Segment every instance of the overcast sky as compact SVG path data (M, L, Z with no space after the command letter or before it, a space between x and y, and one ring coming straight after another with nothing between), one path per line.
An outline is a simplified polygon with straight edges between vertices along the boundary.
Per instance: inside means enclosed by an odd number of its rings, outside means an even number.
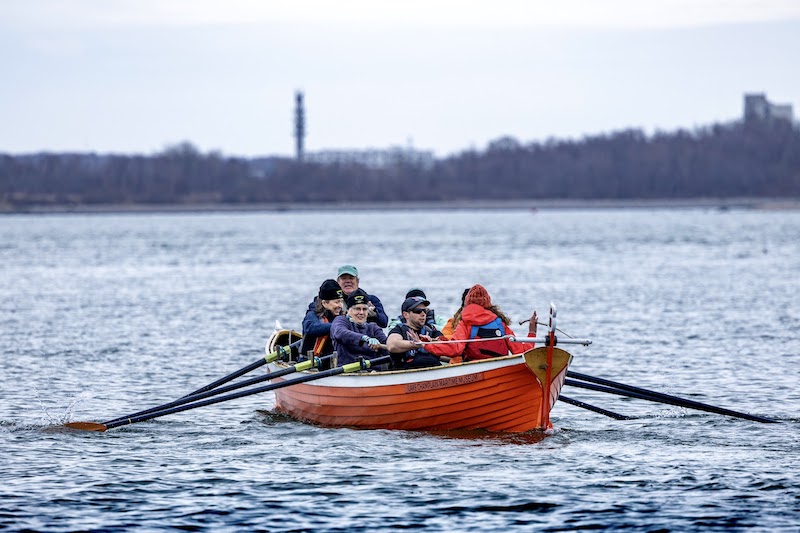
M77 151L149 154L186 139L200 148L238 156L293 155L293 92L305 91L308 150L381 148L412 145L441 156L471 148L483 149L490 140L510 134L523 142L601 134L628 128L671 131L740 118L744 92L765 92L774 103L790 103L800 115L800 3L796 0L570 0L404 1L121 0L0 0L0 152Z

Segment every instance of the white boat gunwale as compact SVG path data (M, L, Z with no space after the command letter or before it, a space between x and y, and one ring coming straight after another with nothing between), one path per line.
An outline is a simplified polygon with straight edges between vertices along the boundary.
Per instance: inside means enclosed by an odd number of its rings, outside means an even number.
M366 385L362 380L368 377L371 386L406 385L412 383L434 381L451 378L456 378L517 365L525 366L524 353L519 353L501 357L440 366L415 369L380 371L355 372L331 376L314 382L316 386L331 387L362 387ZM317 369L295 373L277 379L289 381L305 375L316 373ZM269 364L270 372L290 367L289 363L273 362Z

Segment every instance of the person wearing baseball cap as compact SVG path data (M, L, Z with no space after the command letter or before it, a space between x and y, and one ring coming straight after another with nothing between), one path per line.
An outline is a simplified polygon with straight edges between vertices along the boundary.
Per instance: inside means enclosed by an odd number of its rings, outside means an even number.
M419 368L435 366L439 366L441 363L438 357L426 351L422 342L429 342L441 335L440 331L426 323L430 302L423 296L415 295L406 298L401 306L401 311L403 322L397 324L389 333L387 337L387 347L392 355L394 368L400 369Z
M359 288L359 273L357 268L351 264L346 264L339 267L336 280L342 288L345 298ZM367 321L375 323L382 328L388 325L389 319L379 298L373 294L369 294L368 315Z

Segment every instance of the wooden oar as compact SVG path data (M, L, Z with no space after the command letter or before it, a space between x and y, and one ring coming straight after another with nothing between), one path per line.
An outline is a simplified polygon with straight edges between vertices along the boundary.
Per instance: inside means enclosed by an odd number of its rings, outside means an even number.
M776 423L777 421L767 418L743 413L690 400L616 382L574 372L568 371L566 375L574 379L565 379L565 385L591 390L646 400L658 403L668 404L708 412L765 423Z
M111 421L107 423L83 422L73 422L64 425L73 429L102 432L117 427L144 421L174 413L205 406L273 390L292 385L317 380L344 373L350 373L392 361L389 355L369 360L364 360L314 374L309 374L298 378L234 393L157 411L123 420Z
M234 384L186 396L165 404L113 419L103 423L106 425L119 421L134 418L151 413L172 407L182 405L213 396L221 394L293 373L319 367L322 361L331 359L332 355L320 358L316 358L302 362L284 369L247 380Z
M549 345L551 341L549 336L541 337L520 337L509 335L499 337L479 338L472 339L450 340L419 341L418 344L422 345L439 344L461 344L481 342L488 342L495 341L499 339L504 339L510 342L523 343L533 343ZM592 340L566 339L559 339L552 345L556 346L560 344L578 344L586 346L592 344Z
M558 399L559 401L598 413L619 420L630 420L636 418L624 415L623 415L594 406L581 401L570 398L561 394Z
M226 383L262 366L267 363L274 361L287 354L287 350L300 346L302 339L291 344L286 347L282 347L249 365L234 372L186 395L183 398L195 395L218 387Z

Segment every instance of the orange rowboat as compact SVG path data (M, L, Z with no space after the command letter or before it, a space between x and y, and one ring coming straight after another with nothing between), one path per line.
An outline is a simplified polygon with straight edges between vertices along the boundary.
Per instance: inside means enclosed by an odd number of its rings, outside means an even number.
M277 410L299 420L324 426L416 430L468 430L479 429L501 432L519 432L550 428L549 413L560 393L571 358L566 351L553 347L541 347L521 354L438 367L397 371L349 373L275 389ZM283 330L274 334L266 348L271 351L297 337L297 333ZM312 370L272 380L276 383L317 371ZM272 362L268 366L272 372L284 368L288 363ZM547 373L548 348L553 365ZM543 386L549 377L549 387Z

